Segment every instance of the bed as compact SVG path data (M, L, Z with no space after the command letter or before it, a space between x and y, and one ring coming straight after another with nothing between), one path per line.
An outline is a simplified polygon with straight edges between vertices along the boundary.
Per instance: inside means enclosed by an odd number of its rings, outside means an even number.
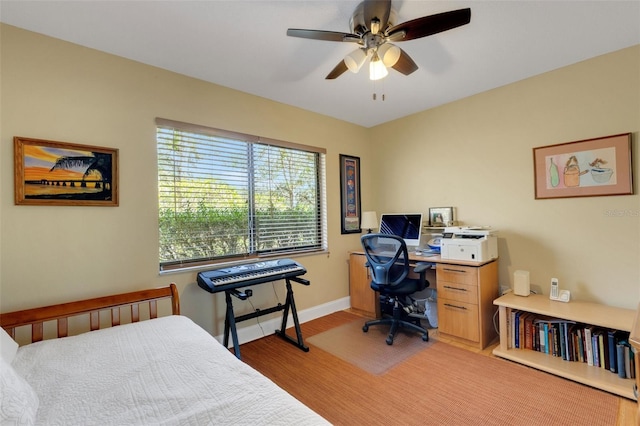
M1 336L0 424L25 424L104 425L165 424L304 425L329 424L325 420L263 375L241 361L204 330L186 317L179 315L179 301L176 286L172 284L165 288L141 291L9 313L0 314ZM78 319L88 318L89 331L70 336L69 325ZM25 326L31 329L29 342L19 347L14 339ZM158 316L158 301L171 303L171 315Z

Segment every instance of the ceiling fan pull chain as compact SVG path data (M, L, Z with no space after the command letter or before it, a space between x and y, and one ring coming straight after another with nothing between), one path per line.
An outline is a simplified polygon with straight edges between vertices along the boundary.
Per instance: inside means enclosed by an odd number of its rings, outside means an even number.
M373 101L375 101L377 100L376 87L376 81L374 80L372 81L373 85Z

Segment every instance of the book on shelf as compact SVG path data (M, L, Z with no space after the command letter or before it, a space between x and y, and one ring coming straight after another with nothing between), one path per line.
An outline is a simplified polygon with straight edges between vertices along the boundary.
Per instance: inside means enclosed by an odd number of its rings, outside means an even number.
M558 331L559 351L559 355L561 358L566 360L566 348L567 344L566 339L566 323L560 323L558 326Z
M571 339L568 337L570 336L569 332L570 324L564 323L562 325L562 340L564 343L564 348L563 359L568 361L572 361L572 355L573 345Z
M632 378L633 374L632 367L632 361L631 363L632 357L631 346L628 344L624 345L625 368L625 373L626 378Z
M592 347L593 365L597 367L600 367L601 360L600 359L600 355L599 340L597 334L597 330L593 328L591 337Z
M578 326L575 330L576 334L576 338L575 339L577 342L578 348L577 353L579 362L586 362L586 348L584 342L584 329Z
M607 333L608 346L610 355L610 359L609 370L613 373L617 373L617 366L616 343L616 339L615 335L617 330L608 330Z
M610 361L609 356L609 349L606 334L607 336L607 331L604 329L598 329L597 332L598 343L598 347L600 352L600 367L603 369L609 370Z
M625 361L625 352L624 347L625 349L624 341L621 341L616 344L617 364L617 373L620 378L626 378L626 372L627 364Z
M509 321L509 327L508 325L509 335L509 347L513 348L517 347L515 345L515 319L516 313L519 311L515 310L511 310L508 321Z
M525 341L525 349L533 350L534 348L535 340L534 336L535 330L534 324L535 314L532 313L526 316L524 323Z
M616 345L617 353L617 368L618 376L622 378L632 379L635 378L635 370L634 349L627 340L620 340Z
M594 365L593 358L592 336L592 326L584 326L584 343L586 356L586 360L587 364L591 366Z
M520 316L521 316L523 312L519 311L518 310L515 314L514 323L514 347L516 348L520 348Z

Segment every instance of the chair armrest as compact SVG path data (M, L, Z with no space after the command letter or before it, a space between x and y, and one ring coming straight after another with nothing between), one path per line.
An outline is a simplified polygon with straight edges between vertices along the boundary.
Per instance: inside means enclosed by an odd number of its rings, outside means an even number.
M434 263L426 262L418 262L415 267L414 270L414 272L419 273L424 273L427 269L431 269L433 267Z

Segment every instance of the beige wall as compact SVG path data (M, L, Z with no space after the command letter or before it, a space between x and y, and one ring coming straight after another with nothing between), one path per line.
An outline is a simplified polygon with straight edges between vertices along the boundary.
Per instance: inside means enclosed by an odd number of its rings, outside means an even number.
M581 299L594 299L617 306L634 307L640 298L639 195L534 201L531 147L624 132L634 132L634 150L640 125L639 47L601 57L368 130L361 127L4 25L0 26L0 312L175 283L179 284L183 311L210 332L221 333L223 298L205 293L195 285L195 272L159 276L157 261L157 217L155 116L327 148L329 254L299 258L309 271L310 287L295 286L296 300L299 311L348 296L347 252L359 248L359 234L340 235L338 154L345 153L362 157L362 209L427 211L430 206L457 206L459 217L468 224L488 224L500 230L500 283L508 285L514 269L528 269L546 292L551 275ZM120 204L119 208L15 206L13 202L13 135L118 148L120 152ZM252 301L257 307L275 301L271 286L258 286ZM630 213L617 217L606 216L609 210ZM239 306L238 313L253 310L247 302ZM279 290L278 300L284 302L284 294Z
M224 298L210 295L195 285L195 272L159 276L158 270L157 165L154 118L161 117L326 148L329 236L330 254L307 256L299 260L310 270L306 276L312 283L310 287L295 286L297 308L301 310L348 296L347 252L359 246L358 234L340 236L339 215L339 153L361 156L364 165L371 163L365 128L158 69L9 26L1 25L1 99L0 144L1 226L0 312L163 285L173 281L180 287L183 312L208 330L219 334L222 330ZM120 160L120 207L75 207L15 206L13 199L13 136L20 136L118 148ZM253 304L259 307L285 301L284 293L278 285L278 300L269 285L254 288ZM250 302L236 303L239 314L252 310ZM364 182L362 190L365 200L372 188Z
M530 270L532 282L548 294L550 278L558 277L561 288L571 290L572 297L635 309L640 298L640 195L620 196L534 200L532 148L536 147L623 133L632 132L636 189L640 181L637 174L639 169L638 138L640 127L640 46L635 46L522 81L372 128L371 136L375 138L376 168L385 172L379 175L375 184L380 186L378 210L390 211L401 205L403 209L427 212L429 207L456 206L459 220L468 225L489 225L499 231L500 285L512 285L514 270ZM398 140L401 144L387 143Z

